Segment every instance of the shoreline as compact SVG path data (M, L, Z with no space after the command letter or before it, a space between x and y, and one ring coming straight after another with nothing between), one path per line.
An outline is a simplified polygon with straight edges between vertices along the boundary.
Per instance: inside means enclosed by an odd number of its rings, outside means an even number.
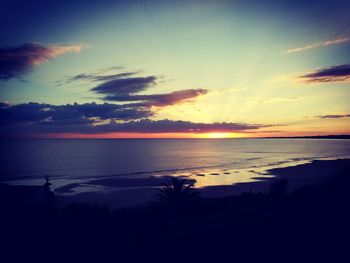
M288 192L292 192L304 186L310 186L320 184L329 179L345 173L350 170L350 159L320 160L315 160L302 164L296 164L296 165L270 169L265 172L272 177L254 177L258 180L254 182L245 182L227 186L220 186L206 187L205 192L205 197L212 198L219 198L224 191L228 195L237 195L243 192L251 192L255 193L262 192L268 192L271 183L277 179L286 179L288 182Z
M95 178L87 182L72 182L53 190L59 207L63 207L73 203L105 206L114 209L129 207L144 206L154 200L156 192L171 176L151 176L153 177L124 178L120 177L116 178ZM288 180L288 191L291 192L306 185L315 185L335 176L340 175L350 169L350 159L337 159L335 160L316 160L292 166L280 167L265 170L264 172L252 171L256 176L250 181L226 185L216 185L200 187L198 188L203 198L220 198L238 195L244 192L263 193L268 192L271 184L275 179L283 178ZM7 192L11 192L11 197L17 193L20 197L25 193L30 196L35 196L36 203L41 198L40 195L27 193L34 192L38 192L40 186L10 185L4 185L3 182L0 186L0 190L6 189ZM199 180L205 178L200 175L194 178L189 179L194 181L195 179ZM225 176L224 174L220 175L210 175L213 176ZM76 192L76 189L81 189Z

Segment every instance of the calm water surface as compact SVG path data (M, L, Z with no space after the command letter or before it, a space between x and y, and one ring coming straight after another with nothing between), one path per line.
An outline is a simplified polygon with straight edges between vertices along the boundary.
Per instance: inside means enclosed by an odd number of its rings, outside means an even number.
M0 141L1 156L0 169L0 181L9 181L35 182L39 177L41 181L44 175L48 175L55 180L85 180L91 178L115 178L126 177L131 178L152 176L175 175L183 175L195 178L197 182L196 186L222 185L251 180L255 176L256 172L273 167L293 165L316 159L327 159L346 158L350 157L350 140L304 139L143 139L87 140L42 139L38 140L14 140Z

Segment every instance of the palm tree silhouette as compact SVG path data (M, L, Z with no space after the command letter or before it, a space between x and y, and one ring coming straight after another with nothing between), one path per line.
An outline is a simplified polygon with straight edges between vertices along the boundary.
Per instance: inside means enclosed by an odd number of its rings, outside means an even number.
M193 180L190 180L182 178L175 177L171 177L168 182L164 184L164 187L158 190L157 198L160 203L164 204L175 205L173 206L182 205L188 203L199 197L199 191L194 188L194 184Z

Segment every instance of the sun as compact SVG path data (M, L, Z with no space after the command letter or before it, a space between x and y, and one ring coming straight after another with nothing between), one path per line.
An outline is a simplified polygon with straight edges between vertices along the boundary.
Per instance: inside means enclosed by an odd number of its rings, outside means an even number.
M206 133L200 134L199 138L209 138L213 139L228 138L238 138L243 137L242 135L238 133L226 132L213 132L209 133Z

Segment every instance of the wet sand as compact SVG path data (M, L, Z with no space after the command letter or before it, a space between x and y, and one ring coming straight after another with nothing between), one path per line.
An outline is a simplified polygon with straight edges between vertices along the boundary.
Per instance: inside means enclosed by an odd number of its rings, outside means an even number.
M243 192L265 192L269 191L270 186L273 180L277 178L286 178L288 181L288 191L293 191L305 185L313 185L324 182L328 179L345 173L349 173L350 169L350 159L340 159L338 160L316 160L309 163L288 167L278 168L267 170L265 176L260 177L257 175L254 182L249 182L237 183L232 185L212 186L204 187L200 188L202 197L209 198L218 198L233 195L237 195ZM106 187L126 185L130 187L117 190L111 190L106 193L97 192L93 193L83 193L70 197L73 200L80 202L86 201L113 207L132 206L146 204L154 199L157 187L160 187L167 177L151 177L153 178L121 179L106 179L93 181L96 183L103 183Z
M348 174L350 170L350 159L339 159L337 160L315 160L309 163L294 166L270 169L266 171L266 175L271 175L271 177L255 177L256 182L249 182L239 183L228 186L211 186L202 188L203 196L211 198L220 197L224 195L236 195L246 191L257 192L267 192L273 180L279 178L285 178L288 182L288 191L291 192L303 186L310 185L320 184L328 179L339 175Z
M169 178L169 176L150 177L124 178L111 178L95 179L81 183L71 183L54 189L58 205L63 206L73 203L85 203L116 208L145 205L154 200L157 189L161 187ZM249 191L254 192L267 192L273 180L277 178L284 178L288 180L288 191L292 191L303 186L317 184L325 181L329 178L339 175L349 173L350 169L350 159L341 159L337 160L316 160L309 163L287 167L270 169L262 174L257 173L253 181L237 183L232 185L220 185L203 187L199 188L203 198L216 198L234 195ZM40 194L42 188L39 186L10 186L3 184L0 187L2 195L21 198L25 196L27 201L34 198L36 202L45 195ZM219 175L214 176L225 176L225 174Z
M312 185L324 182L328 178L350 172L350 159L340 159L338 160L315 160L310 163L293 166L267 170L265 176L257 176L253 182L249 182L237 183L232 185L210 186L200 188L201 195L206 198L218 198L233 195L237 195L243 192L268 192L272 181L277 178L286 178L288 181L288 190L292 191L306 185ZM162 177L136 178L119 178L99 179L90 181L91 184L102 185L106 187L105 191L88 192L62 197L63 203L77 202L82 203L86 202L101 205L109 206L115 208L126 206L133 206L144 205L154 200L156 189L162 186L170 176Z

